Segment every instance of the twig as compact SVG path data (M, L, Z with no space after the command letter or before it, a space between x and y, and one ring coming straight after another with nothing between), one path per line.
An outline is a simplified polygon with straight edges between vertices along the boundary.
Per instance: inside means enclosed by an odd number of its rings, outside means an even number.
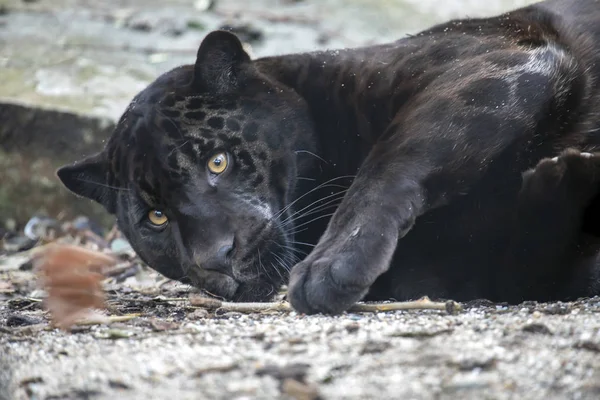
M462 311L462 306L457 302L450 300L443 302L433 302L427 296L415 301L382 303L358 303L352 306L349 311L356 312L366 312L387 311L427 309L445 311L449 314L455 314Z
M219 309L223 310L247 313L272 311L287 312L293 311L293 308L286 302L255 303L254 302L244 303L237 303L222 301L221 300L203 297L190 297L190 304L193 306L197 306L211 310L215 310Z
M432 302L428 297L424 297L416 301L402 302L378 303L358 303L349 308L348 312L370 312L387 311L410 310L423 310L427 309L445 311L450 314L455 314L463 310L461 305L451 300L444 302ZM223 310L247 313L258 312L276 311L281 312L289 312L294 311L290 304L286 302L256 303L236 303L221 301L216 299L201 297L190 297L190 305L196 306L212 310Z
M119 322L125 322L143 315L138 313L136 314L131 314L119 316L99 316L81 320L74 323L74 325L83 326L100 325L105 324L109 324Z
M134 268L137 266L136 264L128 261L116 265L116 266L111 269L107 270L103 275L108 278L116 277L124 272Z
M23 299L28 301L35 302L43 302L44 300L39 298L27 297L26 297Z

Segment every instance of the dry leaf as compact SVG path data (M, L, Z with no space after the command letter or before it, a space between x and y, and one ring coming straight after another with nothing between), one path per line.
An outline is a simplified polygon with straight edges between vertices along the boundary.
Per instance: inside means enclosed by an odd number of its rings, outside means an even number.
M86 249L81 247L69 245L52 245L35 255L33 261L42 284L48 295L44 303L45 307L50 313L52 321L55 326L64 330L69 330L74 323L85 316L94 308L101 309L105 307L104 300L104 294L101 282L104 270L116 264L116 259L103 253Z

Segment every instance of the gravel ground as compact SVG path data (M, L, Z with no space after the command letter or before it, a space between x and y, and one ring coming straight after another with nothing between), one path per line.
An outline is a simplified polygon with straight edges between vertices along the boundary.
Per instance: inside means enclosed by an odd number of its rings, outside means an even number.
M138 315L128 321L75 327L70 334L50 327L42 301L44 294L38 287L27 256L18 253L0 258L0 399L275 399L513 399L596 399L600 397L600 297L568 303L539 304L531 302L512 307L480 301L463 304L463 310L452 315L441 311L405 311L344 314L340 316L307 316L286 312L244 314L223 309L209 310L191 305L189 286L164 279L155 272L134 262L131 270L104 280L108 307L104 314L114 316Z
M69 399L73 398L118 399L274 399L455 399L597 399L600 395L600 297L572 303L537 304L529 303L516 307L486 304L466 304L464 311L456 315L433 311L350 313L338 317L303 316L292 313L242 314L234 312L211 312L190 306L186 301L163 301L157 295L171 298L182 294L183 287L169 283L170 288L112 289L113 314L140 312L141 317L108 326L79 327L71 334L48 329L39 302L17 298L0 305L2 361L0 368L1 397L8 399Z
M111 315L141 314L128 322L78 327L70 334L50 329L33 275L22 255L3 255L0 248L0 399L270 399L277 398L300 399L600 399L600 297L572 303L528 304L512 307L482 302L464 305L464 311L454 316L434 311L412 311L347 314L337 317L303 316L293 313L243 314L194 308L187 300L189 289L141 267L134 276L106 281ZM159 73L181 63L191 62L200 38L208 31L226 23L247 24L261 32L263 39L245 41L255 56L323 48L343 47L390 40L449 18L495 14L531 0L466 1L416 0L347 0L299 1L254 0L250 2L219 0L216 12L201 12L201 1L165 0L116 0L102 1L76 0L36 1L0 0L0 72L0 101L42 109L49 107L115 120L133 95Z

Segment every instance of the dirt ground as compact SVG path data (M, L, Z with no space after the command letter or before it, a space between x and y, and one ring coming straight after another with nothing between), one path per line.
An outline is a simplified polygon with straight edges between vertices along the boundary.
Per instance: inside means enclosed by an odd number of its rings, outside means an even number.
M482 302L463 305L465 309L454 316L442 311L406 311L367 313L347 313L339 317L307 316L279 312L246 314L194 307L187 301L189 287L164 280L151 271L141 267L128 277L107 279L110 315L141 315L128 321L108 325L76 326L72 334L49 328L29 266L4 263L2 275L4 299L0 304L0 398L7 399L317 399L594 399L600 398L600 297L572 303L535 304L527 303L514 307Z
M29 199L48 197L53 182L41 181L43 196L36 196L36 186L26 187L31 197L10 198L16 192L8 183L8 166L0 166L0 236L10 233L0 245L0 399L415 399L600 399L600 297L569 303L507 305L478 302L463 305L463 311L451 316L443 311L405 311L345 314L338 317L296 315L292 312L243 313L192 306L188 299L191 288L165 279L137 263L104 281L109 303L107 315L132 317L127 321L76 327L71 334L50 328L42 300L46 294L38 288L26 248L32 246L23 235L22 223L10 211L24 204L19 214L27 216L42 206ZM495 14L531 0L375 0L289 0L217 1L214 9L206 10L207 1L79 0L0 0L0 108L17 105L30 113L65 112L77 114L77 122L68 122L71 129L86 127L85 133L97 131L99 117L104 130L118 117L133 95L161 72L180 64L191 62L200 39L211 29L233 24L254 57L296 51L351 46L392 40L450 18ZM8 160L17 152L20 165L32 165L27 159L49 158L43 169L60 162L45 141L41 152L25 153L24 137L29 148L48 131L41 129L26 136L16 129L6 137L0 127L0 159ZM102 140L83 135L79 141L96 146ZM14 125L31 119L27 113L9 123ZM23 187L23 182L15 178L14 187ZM74 151L62 152L76 158L80 155Z

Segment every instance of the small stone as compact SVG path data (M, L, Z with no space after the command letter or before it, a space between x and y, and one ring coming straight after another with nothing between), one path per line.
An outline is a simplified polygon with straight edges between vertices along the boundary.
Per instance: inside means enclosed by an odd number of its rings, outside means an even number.
M481 389L489 387L490 383L489 381L483 378L478 374L474 374L470 373L466 374L465 373L461 373L454 376L448 384L444 386L444 390L451 392L466 390Z
M152 318L154 319L150 320L150 324L151 328L155 331L162 331L173 330L179 328L180 325L178 323L164 320L160 319Z
M10 253L28 250L34 247L37 242L37 240L24 236L13 236L11 237L5 237L2 241L2 246L5 251Z
M17 223L15 219L13 218L7 218L5 221L4 225L7 231L15 231L17 226Z
M42 301L36 301L32 299L22 298L16 298L8 301L8 308L12 310L17 310L26 309L29 311L41 309Z
M208 366L198 369L197 369L193 375L195 377L200 377L206 374L211 373L223 373L232 371L240 367L234 363L224 363L226 364Z
M25 326L39 324L43 322L41 319L28 316L21 314L12 314L7 317L6 322L6 326L12 327L21 326Z
M479 359L475 358L465 358L457 360L452 361L450 364L456 366L459 370L464 371L470 371L475 369L488 370L493 368L496 364L496 359L493 357L489 357L487 358L483 358Z
M76 230L83 231L89 230L101 237L103 237L105 233L101 226L86 216L77 216L71 223Z
M282 391L286 394L292 398L296 400L315 400L320 399L319 391L314 385L308 384L291 379L286 379L283 383L282 387Z
M360 352L361 355L364 354L380 353L385 351L386 350L391 347L390 343L386 342L367 341Z
M109 378L108 383L111 388L118 389L127 390L131 389L131 386L129 384L125 383L122 381L120 380L110 379Z
M137 20L131 22L127 25L130 29L142 32L149 32L153 30L153 25L150 21L144 20Z
M600 353L600 343L598 342L594 342L590 340L583 340L576 343L575 343L574 347L578 349L583 349L588 350L594 352Z
M48 217L40 216L34 216L27 222L25 226L23 231L25 235L30 239L36 241L40 239L54 239L59 235L63 233L62 228L59 222L54 219Z
M452 333L454 329L450 328L443 328L445 329L430 330L426 330L404 331L398 331L391 334L390 336L395 337L420 338L426 338L433 337L438 335Z
M570 311L570 306L566 304L559 302L551 304L550 304L542 309L542 312L552 315L564 315L569 313Z
M545 325L540 323L530 323L523 326L522 330L526 332L540 334L552 335L552 331Z
M344 328L345 328L348 333L353 333L359 330L360 326L359 324L355 322L351 322L351 323L346 324Z
M135 253L128 241L122 238L118 238L113 240L110 244L110 248L112 252L118 255L129 254Z
M186 23L186 27L191 30L197 30L202 31L206 29L205 25L202 22L194 20L190 20Z
M198 319L203 319L208 317L209 316L209 312L207 310L203 309L196 309L191 313L187 314L187 316L188 318L193 320Z
M15 292L16 291L14 286L12 282L8 281L0 280L0 294L11 294Z
M295 363L282 366L272 365L268 365L257 370L256 373L258 376L262 376L267 375L272 377L278 380L282 381L286 379L293 379L300 382L304 382L310 366L309 364L301 363Z
M33 260L30 259L20 264L18 269L21 271L29 271L33 270Z
M265 332L257 332L253 334L249 337L255 340L260 341L264 340L266 336Z
M32 384L43 383L44 381L42 377L38 376L33 376L35 377L31 377L23 379L19 382L20 387L21 386L26 386Z
M149 56L149 62L153 64L157 64L162 63L168 60L169 58L168 54L164 53L154 53Z
M194 4L194 8L199 11L208 11L213 10L216 5L216 0L196 0Z

